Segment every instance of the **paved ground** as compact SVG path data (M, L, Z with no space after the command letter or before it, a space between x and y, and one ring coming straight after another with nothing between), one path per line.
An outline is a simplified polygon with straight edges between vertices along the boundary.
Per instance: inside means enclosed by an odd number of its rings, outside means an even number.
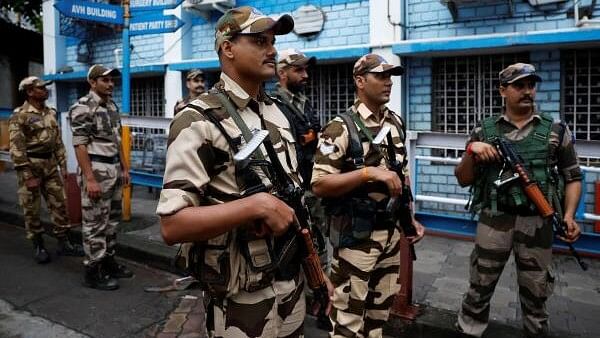
M411 337L449 337L452 323L459 307L462 294L467 289L468 269L468 257L473 246L471 242L459 241L436 237L427 237L416 246L418 259L414 267L414 299L425 308L424 315L417 320L416 324L406 325L396 320L390 321L390 334ZM556 280L555 294L548 303L551 327L557 337L596 337L600 329L600 262L584 259L591 265L588 272L583 273L569 256L555 256ZM123 223L119 237L120 249L119 253L127 257L164 269L169 269L169 259L174 256L177 248L164 246L160 237L158 219L154 214L157 201L154 194L143 187L134 188L132 207L133 213L132 221ZM514 262L512 258L504 271L492 302L491 318L493 319L492 329L485 337L519 337L521 313L519 305ZM0 173L0 218L9 219L16 224L22 223L16 203L16 182L13 172ZM317 337L323 334L318 331L308 331L306 337Z

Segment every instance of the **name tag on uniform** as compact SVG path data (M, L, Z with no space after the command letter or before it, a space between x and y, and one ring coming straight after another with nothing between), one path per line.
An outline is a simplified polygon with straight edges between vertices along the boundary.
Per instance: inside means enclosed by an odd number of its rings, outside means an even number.
M335 147L334 145L322 144L321 145L319 149L320 151L323 155L327 155L333 153L335 149Z

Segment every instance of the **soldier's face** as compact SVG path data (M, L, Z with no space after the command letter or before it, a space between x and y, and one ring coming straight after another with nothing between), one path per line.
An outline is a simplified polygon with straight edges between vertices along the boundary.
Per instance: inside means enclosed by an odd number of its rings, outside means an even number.
M388 73L367 73L367 74L358 76L356 82L359 89L363 92L366 97L374 103L382 105L387 103L390 99L391 92L392 86L391 75Z
M197 96L201 94L205 91L205 81L203 77L201 76L197 76L193 78L186 81L186 86L191 96Z
M505 100L506 108L513 110L528 110L533 107L536 94L536 81L532 78L524 78L504 86L500 86L500 93Z
M257 79L262 81L267 80L275 76L276 66L276 58L277 52L274 46L275 40L275 36L272 30L260 33L252 34L239 34L232 43L231 50L233 58L233 63L238 73L247 77Z
M286 81L287 88L291 91L296 92L302 91L306 85L308 80L307 66L289 66L281 70L283 74L282 81Z
M102 97L107 97L112 95L114 87L114 81L111 75L102 76L90 81L90 85L92 90Z
M44 101L48 99L49 95L49 91L47 87L42 85L41 86L37 86L30 88L27 92L29 98L39 101Z

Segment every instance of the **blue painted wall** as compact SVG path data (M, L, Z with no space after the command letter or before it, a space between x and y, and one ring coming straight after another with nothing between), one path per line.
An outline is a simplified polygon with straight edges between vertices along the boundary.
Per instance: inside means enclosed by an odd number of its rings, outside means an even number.
M469 5L459 6L458 19L454 22L448 9L439 0L407 0L409 11L407 27L407 39L431 39L499 33L544 31L574 27L573 18L567 18L567 9L573 5L572 1L554 6L546 7L547 12L543 12L531 6L526 2L515 2L515 11L513 17L509 15L507 1L487 1ZM432 130L431 101L432 57L406 57L405 62L408 66L409 128L415 130ZM539 85L537 95L538 109L550 114L556 118L560 118L561 54L560 49L544 49L540 46L529 51L530 62L535 65L538 72L544 81ZM467 199L469 190L459 187L453 174L454 167L450 165L440 165L422 161L419 165L417 173L417 194ZM458 206L427 202L418 202L418 210L468 217L462 206ZM594 182L600 179L600 175L588 173L585 182L586 194L584 198L586 212L594 213ZM420 155L430 155L430 151L426 149L419 149ZM594 14L600 14L600 4L597 4ZM591 225L586 225L587 230L591 230Z
M293 12L301 5L312 4L321 8L325 15L325 20L323 31L316 36L309 39L300 37L293 33L278 37L277 44L277 49L295 48L300 49L354 45L368 43L369 37L369 2L356 0L335 1L317 0L313 1L299 0L277 1L272 0L256 1L237 1L237 6L251 5L257 8L266 15L274 15ZM217 56L214 50L214 26L218 17L211 18L210 22L203 20L195 20L192 30L192 59L216 58Z

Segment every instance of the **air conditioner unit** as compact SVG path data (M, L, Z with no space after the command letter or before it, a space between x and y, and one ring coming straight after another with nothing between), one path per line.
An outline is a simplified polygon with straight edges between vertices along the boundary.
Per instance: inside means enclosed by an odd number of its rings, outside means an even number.
M556 3L568 1L566 0L528 0L531 6L541 6Z
M201 16L208 20L210 17L210 12L216 10L224 13L235 6L236 2L235 0L186 0L183 4L183 9L193 13Z

